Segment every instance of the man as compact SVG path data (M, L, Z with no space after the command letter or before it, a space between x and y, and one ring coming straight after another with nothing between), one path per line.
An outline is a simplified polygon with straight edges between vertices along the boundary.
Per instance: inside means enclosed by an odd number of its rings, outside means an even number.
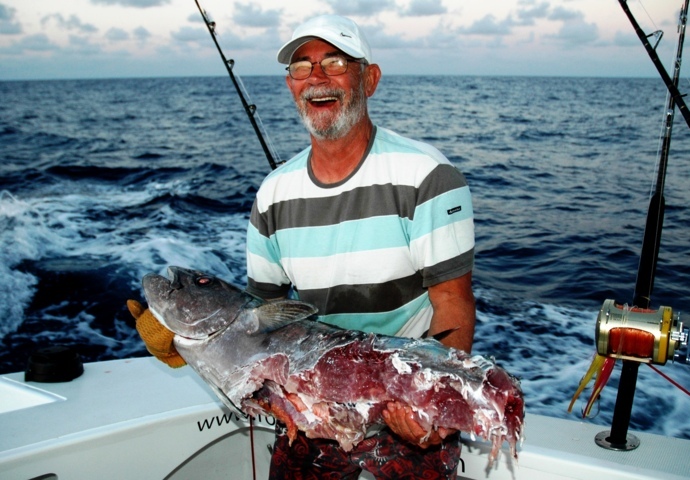
M265 178L253 206L247 239L248 292L269 300L294 295L319 307L319 320L346 328L402 336L440 335L444 344L470 352L472 345L475 320L474 298L471 287L474 246L473 214L470 193L464 178L435 148L373 125L367 111L367 98L375 93L382 71L372 60L369 44L355 23L341 16L325 15L304 22L278 53L278 61L288 65L286 82L312 141L310 146ZM356 478L363 467L379 478L454 478L460 451L457 434L442 429L428 434L421 429L412 410L393 402L383 414L390 429L374 432L351 452L341 451L336 442L299 436L291 447L284 432L277 435L270 478Z

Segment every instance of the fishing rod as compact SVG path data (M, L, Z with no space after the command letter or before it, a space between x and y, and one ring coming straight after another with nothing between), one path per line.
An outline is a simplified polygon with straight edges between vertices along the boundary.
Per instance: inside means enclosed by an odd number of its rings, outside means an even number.
M669 76L658 56L654 46L653 48L647 39L655 34L648 35L644 33L629 9L627 5L627 0L619 0L619 3L632 25L661 77L689 127L690 127L690 113L683 99L683 95L679 91L677 87ZM683 34L685 29L685 21L683 18ZM683 9L687 14L687 6ZM678 59L677 64L680 64Z
M215 28L216 23L210 20L205 10L202 9L198 0L194 0L197 6L220 55L224 65L240 98L243 107L258 138L262 148L271 168L275 169L279 163L283 163L269 139L256 113L256 105L251 104L247 101L248 95L244 86L238 78L234 74L233 69L235 61L231 59L229 61L225 56L217 40Z
M651 294L653 287L656 268L658 258L665 207L664 190L675 110L677 100L671 92L668 97L667 107L665 117L663 139L661 147L655 190L650 200L646 224L633 301L633 305L642 308L650 308ZM678 29L679 35L671 83L677 89L679 81L688 8L687 0L681 8Z
M679 79L689 0L685 0L680 12L678 31L679 35L673 74L673 78L669 77L656 52L661 35L659 35L655 46L651 47L648 38L657 34L645 35L629 9L626 0L618 0L657 69L669 92L655 190L650 200L637 275L632 307L618 305L611 300L605 301L597 319L596 339L599 361L607 363L600 372L606 371L604 384L617 358L623 358L623 364L610 431L599 432L594 441L601 447L612 450L625 451L637 448L640 443L639 439L628 432L640 362L663 364L670 358L682 358L675 351L688 344L688 334L678 316L674 321L671 307L660 307L656 312L650 309L651 295L658 258L665 207L664 189L675 109L677 106L690 128L690 114L677 87Z

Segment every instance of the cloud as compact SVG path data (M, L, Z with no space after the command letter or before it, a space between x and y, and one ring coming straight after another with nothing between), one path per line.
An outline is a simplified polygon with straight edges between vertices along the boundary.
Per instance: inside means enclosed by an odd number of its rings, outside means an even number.
M474 23L469 27L461 29L461 32L467 34L478 35L497 36L508 35L512 32L510 30L514 23L509 17L499 22L493 15L489 14Z
M434 29L430 35L420 40L422 41L426 49L437 49L441 51L447 50L456 51L462 47L462 42L459 37L461 30L439 22L438 26Z
M187 21L194 23L204 23L204 21L200 13L196 12L191 14L187 17Z
M554 9L548 18L551 20L562 21L568 22L569 21L583 21L584 17L583 13L578 11L572 10L567 9L559 6Z
M333 11L337 14L347 16L370 16L383 11L396 9L395 0L379 0L375 1L369 0L325 0L325 3L332 7Z
M593 23L585 23L583 12L566 9L562 7L556 7L549 15L547 19L557 21L562 21L563 25L557 34L548 36L548 38L552 38L568 46L578 46L595 43L599 39L599 34L597 25Z
M222 48L230 51L234 51L240 49L261 49L265 46L272 46L279 45L281 42L277 35L276 30L270 30L266 33L254 36L250 36L244 35L240 36L236 35L229 30L218 31L218 28L216 31L218 41ZM213 42L206 28L199 26L184 26L176 31L171 33L172 38L179 43L184 44L196 44L204 48L212 48Z
M193 43L210 41L209 34L206 28L202 28L199 26L193 27L187 26L183 26L176 31L171 33L171 37L175 40L179 42L186 43Z
M0 34L9 35L18 34L22 33L22 25L14 21L16 9L8 7L3 4L0 4Z
M617 31L614 36L613 43L614 45L622 47L638 47L641 45L639 37L636 34L628 32L624 33ZM653 44L652 40L649 41Z
M145 28L140 26L135 29L134 29L133 33L136 39L142 41L143 41L151 37L151 33Z
M18 42L15 45L22 48L24 51L28 51L41 52L58 50L60 48L51 42L47 36L43 34L35 34L23 38Z
M280 25L280 18L282 15L282 10L268 10L264 11L259 7L253 4L242 4L235 2L235 13L233 17L234 20L238 25L252 27L262 27L266 28L271 27L276 27Z
M579 21L577 22L569 22L565 23L557 34L551 37L573 46L594 43L598 38L598 29L596 25Z
M110 41L115 41L113 42L128 40L130 37L129 33L122 29L113 27L108 30L105 34L105 38Z
M535 20L540 19L547 18L549 14L550 6L549 2L542 2L538 4L534 2L521 2L521 5L526 5L526 8L519 8L517 12L517 17L520 25L525 26L529 26L534 25Z
M64 53L75 55L85 55L89 56L98 55L104 50L99 45L90 42L88 38L77 36L79 35L69 35L69 46L63 49Z
M140 8L145 8L159 6L169 4L171 0L89 0L94 4L117 5Z
M69 35L69 47L65 49L65 53L80 55L95 55L100 54L102 50L100 46L96 44L91 43L87 38L79 36L73 35Z
M52 43L46 35L41 33L33 35L26 36L15 42L10 46L0 49L1 53L13 55L21 55L27 53L41 53L59 50L58 46Z
M365 34L367 39L374 50L372 55L377 58L377 51L383 49L394 49L410 47L413 48L422 46L420 42L412 42L405 40L402 36L386 34L382 25L365 25L361 27Z
M440 0L412 0L409 6L402 14L404 16L425 16L438 15L447 13L447 8L442 5Z
M67 30L76 30L82 33L93 33L99 31L96 27L90 24L84 24L76 15L72 15L66 20L61 14L57 13L55 14L47 15L41 19L41 24L44 28L49 22L53 21L59 26L57 27Z

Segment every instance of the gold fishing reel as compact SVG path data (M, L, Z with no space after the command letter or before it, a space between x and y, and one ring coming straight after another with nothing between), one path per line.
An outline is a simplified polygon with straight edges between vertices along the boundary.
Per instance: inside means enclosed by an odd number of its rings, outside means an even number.
M688 330L684 328L679 313L674 320L672 307L661 307L657 310L645 309L618 304L613 300L608 299L604 301L598 316L595 337L597 352L601 355L640 362L663 365L670 359L684 363L690 363L688 356L680 354L680 349L688 346Z

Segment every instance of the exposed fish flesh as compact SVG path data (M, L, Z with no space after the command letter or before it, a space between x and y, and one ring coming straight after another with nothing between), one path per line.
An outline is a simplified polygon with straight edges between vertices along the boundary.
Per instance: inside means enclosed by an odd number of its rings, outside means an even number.
M303 302L288 300L267 303L213 276L179 267L169 267L170 280L155 274L145 275L143 287L150 310L164 325L175 333L174 343L181 356L214 390L225 404L249 414L269 413L288 425L288 435L293 438L299 428L311 438L335 439L347 451L363 439L370 426L384 423L382 412L388 402L400 402L412 408L421 426L429 432L438 427L457 429L493 442L491 461L495 458L504 440L509 442L513 456L523 428L524 404L519 381L489 359L446 347L434 339L409 339L340 329L314 320L315 308Z

